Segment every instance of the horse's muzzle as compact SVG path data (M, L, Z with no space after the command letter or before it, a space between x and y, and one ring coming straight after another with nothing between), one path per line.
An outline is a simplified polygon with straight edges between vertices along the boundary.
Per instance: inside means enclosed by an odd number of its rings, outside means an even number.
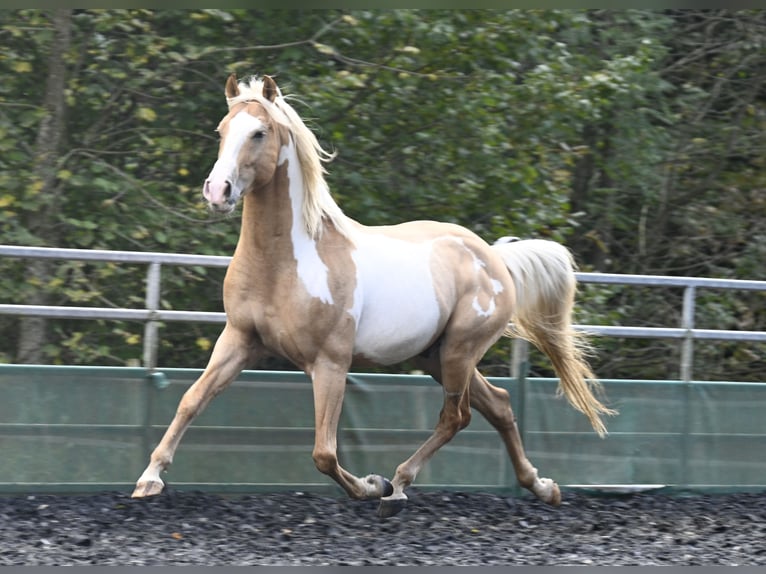
M232 210L236 203L236 197L232 197L232 187L231 182L227 180L219 181L208 179L204 182L203 189L203 196L208 202L211 208L217 211L224 212L228 212Z

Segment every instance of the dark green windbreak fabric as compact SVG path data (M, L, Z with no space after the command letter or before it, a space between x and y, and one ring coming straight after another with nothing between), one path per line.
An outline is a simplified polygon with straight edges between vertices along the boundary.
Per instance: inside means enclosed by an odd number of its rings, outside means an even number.
M590 428L588 420L556 395L556 379L491 379L492 383L509 390L528 456L542 476L553 478L563 487L582 487L598 493L660 488L676 493L766 489L766 383L647 381L604 381L607 401L621 413L606 421L610 433L602 440ZM114 488L130 490L173 415L181 395L201 372L197 370L169 369L161 371L169 384L159 385L141 368L0 365L0 492L82 492ZM314 438L313 394L307 376L293 372L246 371L195 420L181 442L165 480L176 488L236 492L290 489L340 491L336 484L315 469L311 456ZM357 475L376 473L391 477L397 465L410 456L431 433L441 408L441 388L427 376L353 373L349 376L338 438L341 464ZM416 478L416 487L519 492L510 462L499 436L477 412L471 424L435 455Z

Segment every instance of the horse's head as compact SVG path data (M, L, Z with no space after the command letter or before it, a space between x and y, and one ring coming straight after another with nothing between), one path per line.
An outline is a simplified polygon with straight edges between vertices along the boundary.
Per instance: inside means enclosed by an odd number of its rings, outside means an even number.
M203 195L212 209L222 212L232 211L240 197L251 189L256 188L270 180L277 165L281 144L278 124L274 121L272 105L281 94L274 80L266 75L261 81L253 79L248 86L239 84L235 74L230 74L225 86L225 93L230 110L219 124L217 130L220 136L218 157L203 187Z

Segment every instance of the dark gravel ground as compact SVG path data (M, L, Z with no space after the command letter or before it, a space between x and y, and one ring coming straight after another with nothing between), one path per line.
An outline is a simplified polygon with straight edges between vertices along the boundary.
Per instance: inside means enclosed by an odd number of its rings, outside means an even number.
M766 565L766 493L676 496L654 493L623 495L592 495L566 490L561 507L550 508L535 500L492 494L449 492L413 492L408 507L398 516L382 521L376 517L377 502L306 493L283 493L225 497L196 492L173 492L152 499L132 500L126 492L89 495L0 496L0 565L250 565L318 566L323 565L637 565Z

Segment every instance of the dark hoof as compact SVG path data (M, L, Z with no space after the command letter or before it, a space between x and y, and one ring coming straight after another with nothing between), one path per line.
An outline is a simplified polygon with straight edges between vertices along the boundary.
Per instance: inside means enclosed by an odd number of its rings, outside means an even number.
M382 497L388 497L392 495L394 491L393 485L392 484L389 480L384 477L382 477L383 483L383 493Z
M407 497L403 497L399 498L385 498L381 499L377 514L381 519L389 518L397 514L405 508L407 501Z

